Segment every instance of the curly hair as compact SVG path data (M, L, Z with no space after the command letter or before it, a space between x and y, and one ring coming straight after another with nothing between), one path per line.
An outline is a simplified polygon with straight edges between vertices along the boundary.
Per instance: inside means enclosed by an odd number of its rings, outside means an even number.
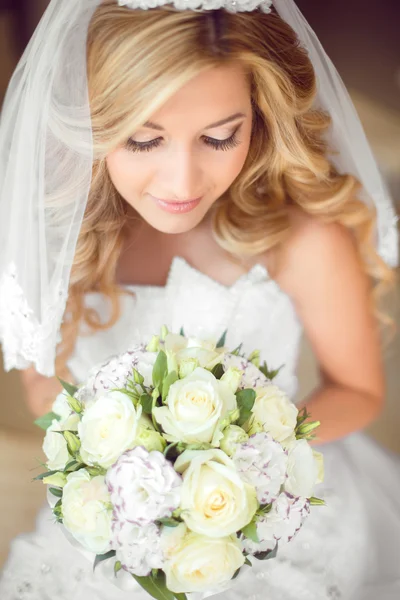
M257 12L233 14L223 11L200 12L175 10L169 7L146 11L121 8L114 1L106 0L95 11L88 33L87 59L95 154L92 184L82 228L79 235L71 279L67 318L64 323L57 364L60 371L73 350L82 321L94 331L112 326L119 317L120 296L125 292L116 283L116 269L126 233L126 204L114 187L109 177L105 160L108 153L126 141L130 135L186 83L205 70L226 64L239 64L246 70L251 84L253 112L253 126L250 150L242 171L229 190L217 202L213 218L213 231L218 244L234 256L253 257L280 245L290 230L289 207L294 205L325 222L337 222L350 229L354 236L365 271L375 283L372 294L374 299L383 285L392 282L393 274L376 252L374 242L375 212L357 197L361 185L353 175L338 173L330 160L325 135L330 125L330 115L315 109L316 79L312 64L293 31L274 11L269 14ZM103 322L93 310L85 306L85 294L94 289L110 299L110 318Z

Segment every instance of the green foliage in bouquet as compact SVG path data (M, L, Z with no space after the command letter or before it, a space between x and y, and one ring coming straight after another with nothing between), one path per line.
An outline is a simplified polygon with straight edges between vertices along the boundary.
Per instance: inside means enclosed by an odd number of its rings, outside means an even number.
M189 358L183 367L165 346L169 331L164 326L159 337L155 335L145 350L157 353L152 370L151 385L146 385L144 376L134 366L125 386L111 391L124 394L131 402L138 414L142 414L152 426L151 434L163 441L162 454L173 464L185 451L200 451L215 450L216 444L208 441L186 441L179 439L171 441L161 423L156 417L157 410L166 410L171 388L196 368L197 359ZM229 456L230 441L223 437L228 434L235 440L249 439L251 426L258 432L254 417L253 410L258 397L256 389L239 387L241 373L236 367L226 368L223 360L227 331L220 338L214 348L221 351L220 358L203 368L213 375L217 382L223 381L226 386L230 387L236 401L236 408L223 414L216 431L222 444L217 445ZM53 513L57 523L63 523L63 489L70 475L83 469L93 478L106 475L108 469L100 464L87 464L83 458L82 444L76 429L63 428L58 431L53 422L60 422L60 416L53 411L35 421L36 425L46 431L51 427L54 433L63 437L68 451L69 459L64 469L50 469L34 478L47 484L50 496L54 499ZM168 589L165 573L160 569L153 569L148 576L140 577L131 573L132 576L145 591L156 600L186 600L186 594L173 592ZM236 534L239 541L248 540L256 545L260 542L257 529L257 519L266 518L273 505L257 503L256 510L251 513L250 520ZM297 416L294 431L294 440L313 440L320 422L311 422L309 413L304 408ZM230 355L251 363L272 383L281 368L272 370L264 363L260 366L260 352L256 350L247 357L243 353L241 344ZM85 407L78 395L79 388L60 379L70 411L80 421L85 413ZM185 523L185 516L179 507L168 516L154 521L159 527L176 528ZM94 569L104 560L114 560L114 571L116 576L123 567L120 561L116 559L116 551L112 550L103 554L98 554L94 562ZM277 550L277 544L274 549L252 554L257 558L263 560L275 558ZM308 502L313 506L324 506L324 501L312 496ZM247 551L243 551L246 565L251 565ZM184 331L182 327L179 335L184 336ZM240 573L237 569L234 578Z

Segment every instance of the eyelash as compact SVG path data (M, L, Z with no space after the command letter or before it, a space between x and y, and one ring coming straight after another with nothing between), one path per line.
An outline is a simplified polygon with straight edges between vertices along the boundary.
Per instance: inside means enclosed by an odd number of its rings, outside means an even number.
M218 140L207 136L203 136L204 143L215 150L224 151L237 147L240 143L237 134L238 128L230 137L224 140ZM137 153L138 152L149 152L155 148L159 147L162 141L162 138L157 138L148 142L137 142L129 138L126 144L126 147L129 151Z

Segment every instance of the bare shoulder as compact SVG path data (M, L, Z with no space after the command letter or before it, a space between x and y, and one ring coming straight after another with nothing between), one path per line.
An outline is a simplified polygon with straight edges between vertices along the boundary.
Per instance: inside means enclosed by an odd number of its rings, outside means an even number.
M291 228L288 237L277 252L273 276L281 287L296 300L301 301L303 296L311 293L314 286L327 292L338 284L340 279L343 285L346 279L355 281L359 278L364 279L363 272L353 236L348 229L338 223L325 223L320 219L308 215L296 208L290 211Z

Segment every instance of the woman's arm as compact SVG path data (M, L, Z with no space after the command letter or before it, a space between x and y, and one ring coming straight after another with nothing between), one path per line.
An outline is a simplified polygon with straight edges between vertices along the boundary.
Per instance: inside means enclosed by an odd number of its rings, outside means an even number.
M384 403L384 379L378 326L373 314L368 277L364 273L351 234L343 227L336 224L325 225L311 218L296 213L294 219L293 234L283 249L277 281L292 298L318 361L321 375L321 386L301 403L310 411L313 420L321 421L317 443L329 442L366 427L379 415Z

